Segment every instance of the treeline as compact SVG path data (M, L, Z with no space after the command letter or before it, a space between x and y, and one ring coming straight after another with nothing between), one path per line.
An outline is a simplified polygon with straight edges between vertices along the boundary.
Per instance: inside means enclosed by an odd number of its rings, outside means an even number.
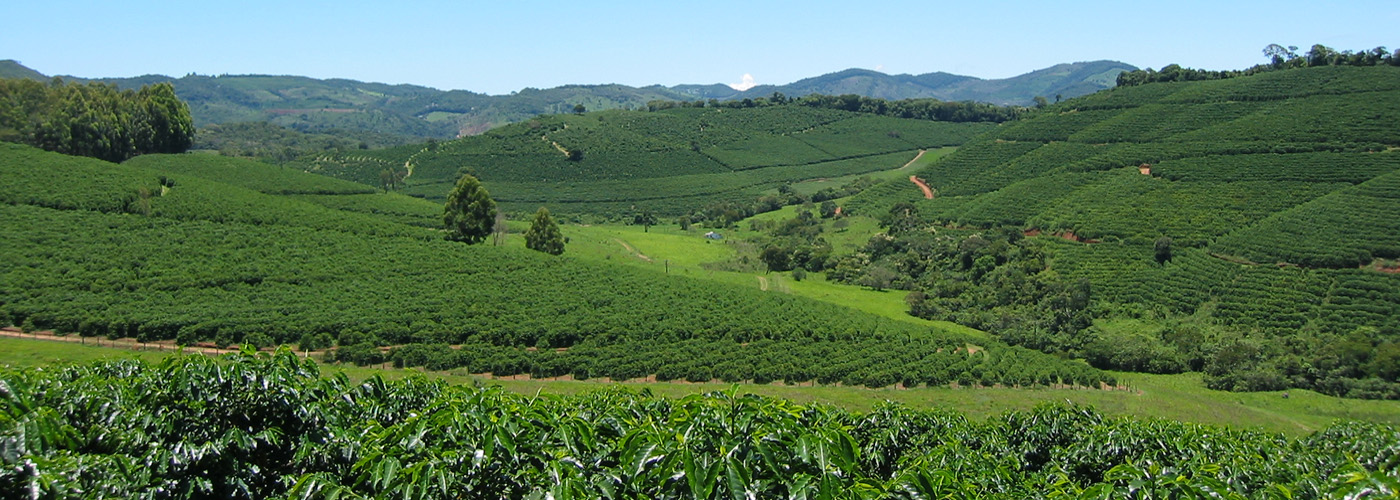
M138 90L119 90L115 85L66 83L56 78L47 84L26 79L0 79L0 140L27 144L51 151L118 162L141 154L182 152L189 148L195 131L188 107L176 97L173 87L168 82L145 86Z
M1021 106L1002 106L971 101L944 101L930 98L918 99L889 100L850 94L836 96L813 94L791 99L778 91L771 96L764 98L723 101L712 99L705 101L650 101L647 105L648 111L690 107L695 108L750 108L772 106L794 105L879 115L900 118L950 122L990 122L999 123L1014 120L1026 113L1029 108Z
M1150 68L1120 73L1117 79L1117 86L1126 87L1159 82L1170 82L1216 80L1247 76L1270 71L1322 66L1400 66L1400 49L1393 53L1382 47L1354 52L1349 50L1339 51L1320 44L1315 45L1305 53L1299 54L1295 46L1285 47L1272 43L1263 50L1265 56L1271 59L1269 63L1254 66L1244 70L1208 70L1185 68L1173 63L1157 71Z
M1400 432L1388 425L1341 421L1308 436L1294 437L1166 421L1108 417L1084 405L1047 404L978 421L945 409L922 410L887 402L866 413L727 391L670 400L616 388L574 396L519 394L410 377L392 381L377 376L354 383L343 375L322 376L316 364L284 351L273 355L173 356L157 364L126 360L58 368L0 371L0 421L12 423L0 437L0 491L28 498L393 498L407 500L446 498L797 498L864 499L951 498L1012 499L1041 498L1381 498L1400 493Z

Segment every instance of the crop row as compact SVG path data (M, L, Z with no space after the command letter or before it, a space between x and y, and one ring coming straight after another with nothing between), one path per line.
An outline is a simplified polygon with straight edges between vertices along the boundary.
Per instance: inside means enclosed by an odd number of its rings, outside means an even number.
M1330 194L1267 218L1254 225L1237 230L1216 241L1212 248L1220 252L1264 263L1283 262L1312 267L1355 267L1369 264L1375 258L1400 258L1400 221L1393 215L1400 212L1400 170Z
M1153 174L1172 180L1196 182L1278 181L1293 181L1327 183L1344 183L1358 184L1387 173L1400 169L1400 154L1318 152L1291 154L1253 154L1204 156L1165 161L1152 167Z
M299 170L221 156L213 156L192 161L186 155L144 155L128 160L125 164L159 172L192 176L241 187L268 194L280 195L297 194L339 195L348 194L373 194L377 190L367 184L307 175Z
M620 342L609 344L584 343L565 350L526 350L480 343L453 347L443 344L414 344L395 348L383 358L399 367L426 367L434 370L465 369L472 373L489 373L496 376L529 375L540 378L568 376L576 380L604 377L617 381L651 377L659 381L684 380L697 383L718 380L726 382L843 384L876 388L899 384L905 387L961 385L1045 387L1058 384L1091 387L1115 382L1110 376L1088 367L1054 362L1036 352L1020 348L969 351L954 338L904 338L871 337L847 341L825 340L802 341L760 340L744 343L710 339L690 339L667 343ZM352 348L332 355L338 359L364 363L380 363L379 352Z
M17 430L0 436L6 450L0 483L47 498L179 496L233 498L449 498L465 493L478 498L990 498L1276 498L1281 490L1296 498L1354 498L1396 494L1398 431L1386 425L1341 422L1299 438L1173 422L1113 418L1081 405L1043 405L977 421L947 410L919 410L887 402L866 413L730 392L666 399L616 389L575 396L517 395L495 388L472 388L415 378L351 382L345 376L321 377L316 365L284 352L264 358L245 354L213 360L198 356L174 357L157 365L122 360L53 370L0 371L7 390L0 401L0 416Z

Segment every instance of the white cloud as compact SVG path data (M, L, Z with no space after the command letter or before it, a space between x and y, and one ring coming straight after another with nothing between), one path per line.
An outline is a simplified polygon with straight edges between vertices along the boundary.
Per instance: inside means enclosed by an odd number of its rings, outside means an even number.
M875 71L883 71L884 69L884 65L882 64L877 64L875 68Z
M754 78L751 74L745 73L742 77L740 83L732 83L727 85L734 89L740 91L745 91L756 86L757 85Z

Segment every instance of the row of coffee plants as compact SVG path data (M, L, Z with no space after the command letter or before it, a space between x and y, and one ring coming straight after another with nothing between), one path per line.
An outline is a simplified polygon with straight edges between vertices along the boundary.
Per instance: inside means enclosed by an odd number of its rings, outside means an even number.
M586 343L562 350L530 350L481 344L450 346L446 344L413 344L396 347L386 354L368 345L351 345L332 352L329 359L360 364L391 362L397 367L425 367L432 370L464 369L472 373L489 373L495 376L526 374L536 378L567 377L578 380L602 377L617 381L651 377L658 381L684 380L695 383L708 381L767 383L781 381L790 384L838 384L878 388L898 384L909 388L921 386L991 386L1042 387L1060 385L1096 388L1116 382L1111 376L1087 366L1065 363L1029 349L1001 347L968 349L960 338L912 335L902 338L883 336L846 340L760 340L740 343L726 340L692 339L666 343L625 342L602 345Z
M390 381L377 377L355 384L343 376L320 377L316 365L284 352L272 356L232 355L218 361L199 356L172 357L158 364L118 361L54 369L0 371L0 489L29 498L154 497L285 498L712 498L974 498L997 499L1052 498L1370 498L1400 494L1400 432L1386 425L1341 422L1308 436L1293 437L1157 420L1108 417L1086 406L1044 405L977 421L947 410L923 410L887 403L864 413L729 392L665 399L615 389L575 396L522 396L497 389L451 386L418 378Z

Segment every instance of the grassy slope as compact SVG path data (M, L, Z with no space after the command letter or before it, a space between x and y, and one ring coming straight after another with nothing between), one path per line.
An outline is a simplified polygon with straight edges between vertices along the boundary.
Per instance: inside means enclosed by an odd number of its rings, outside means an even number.
M1119 374L1132 391L1061 390L996 388L980 389L922 388L913 390L859 388L835 386L738 385L740 392L786 398L800 403L821 402L863 411L886 399L918 407L950 407L977 419L992 416L1008 410L1027 409L1041 402L1069 401L1093 405L1107 414L1162 418L1180 421L1247 428L1301 435L1321 428L1337 419L1354 419L1400 424L1400 403L1333 398L1308 391L1291 391L1286 399L1279 392L1233 393L1203 389L1196 374L1168 375ZM25 339L0 338L0 364L16 367L51 366L68 362L82 363L105 359L136 358L155 361L174 354L169 352L143 351ZM516 392L531 394L538 392L572 394L600 389L610 384L595 382L485 379L456 372L427 372L427 376L452 382L495 384ZM728 384L651 383L621 384L672 398L735 387ZM342 371L356 381L378 375L395 378L424 373L417 370L388 370L340 365L325 365L327 373Z

